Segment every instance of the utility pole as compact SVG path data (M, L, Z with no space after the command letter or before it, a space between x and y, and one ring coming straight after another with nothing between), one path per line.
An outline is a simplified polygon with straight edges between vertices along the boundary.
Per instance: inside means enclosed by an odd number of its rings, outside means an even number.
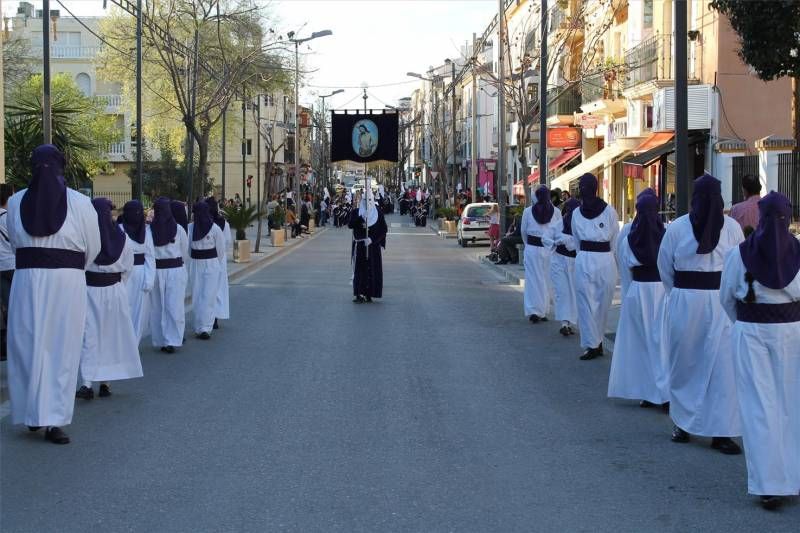
M457 181L460 177L457 175L456 154L456 86L455 61L451 61L451 88L452 92L451 97L451 125L452 159L451 176L452 180L451 187L455 203L455 196L457 188Z
M246 93L243 89L242 98L242 135L241 139L242 167L242 192L241 197L242 207L244 204L246 194L245 190L246 184L246 112Z
M261 135L261 113L262 95L258 94L256 102L257 110L257 134L255 138L257 145L257 170L256 174L257 186L257 214L259 221L261 217L261 206L262 202L261 193L262 167L261 169L261 146L262 142Z
M43 0L42 15L42 34L43 56L43 144L52 144L51 102L51 87L50 64L50 0Z
M689 207L689 191L692 178L688 157L688 84L687 73L688 69L687 16L687 5L686 0L676 0L673 2L674 8L675 45L675 96L676 168L676 191L677 195L676 210L676 216L687 214Z
M476 65L477 61L476 38L476 33L472 34L472 75L471 98L471 112L472 116L471 133L471 147L470 154L471 158L470 165L470 186L474 198L476 198L477 184L477 145L479 141L477 134L477 123L479 110L477 100L477 87L478 81Z
M498 0L498 72L499 84L497 93L498 101L498 149L496 169L497 174L496 179L497 184L496 191L500 214L500 235L504 234L505 228L505 200L503 194L502 185L506 180L506 171L505 124L506 120L505 113L505 96L504 98L505 70L504 43L506 39L505 30L505 13L504 0Z
M547 113L548 61L548 4L547 0L541 0L541 50L540 71L539 75L540 79L539 96L540 103L539 107L540 111L539 136L539 171L540 183L549 187L548 173L549 175L547 152ZM523 185L528 189L527 176L523 176ZM526 194L526 199L531 195ZM525 149L524 145L519 149Z
M136 31L136 136L137 141L136 158L137 180L137 198L141 202L143 198L143 165L142 150L143 146L142 127L142 20L142 0L137 0Z
M223 110L222 119L222 140L221 138L222 149L221 160L222 158L221 171L221 175L222 189L220 199L225 199L226 195L226 133L227 127L226 122L227 108L227 104Z

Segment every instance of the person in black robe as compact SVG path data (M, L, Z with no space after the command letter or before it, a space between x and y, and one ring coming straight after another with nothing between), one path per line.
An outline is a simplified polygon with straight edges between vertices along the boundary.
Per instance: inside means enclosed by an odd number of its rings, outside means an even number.
M415 221L415 226L420 227L426 227L427 224L428 210L427 202L423 202L416 208Z
M388 230L383 214L370 198L371 207L367 209L367 201L362 200L358 208L352 210L348 226L353 232L353 238L351 252L354 273L353 280L353 287L354 303L372 302L372 298L381 298L383 281L382 264L382 250L386 245L386 235Z

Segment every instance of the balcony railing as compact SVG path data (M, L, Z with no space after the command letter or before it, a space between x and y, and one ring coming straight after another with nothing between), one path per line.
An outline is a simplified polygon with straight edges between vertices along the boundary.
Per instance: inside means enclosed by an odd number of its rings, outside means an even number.
M123 99L122 95L96 95L96 97L104 102L107 108L114 109L121 107L123 103Z
M563 87L549 90L548 95L547 116L564 115L572 115L580 110L582 100L580 91L578 87L573 87L565 90Z
M122 141L115 143L111 143L108 148L108 155L112 157L126 156L129 152L129 147L127 142Z
M582 103L594 102L600 100L616 100L622 98L620 83L617 80L618 74L614 71L610 70L592 74L584 78L581 88L582 96Z
M672 60L672 35L657 35L647 39L625 52L625 63L627 71L623 85L624 89L629 89L639 84L657 80L664 80L673 79Z
M93 59L100 51L102 47L96 46L77 46L51 45L50 50L50 55L51 59ZM31 51L34 58L41 58L43 54L43 49L41 46L31 47Z

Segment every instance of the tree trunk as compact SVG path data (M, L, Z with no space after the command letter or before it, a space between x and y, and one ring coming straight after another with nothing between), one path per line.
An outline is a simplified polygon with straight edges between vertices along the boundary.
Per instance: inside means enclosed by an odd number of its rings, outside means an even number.
M517 143L520 148L518 159L522 169L522 180L525 199L525 205L531 205L531 188L528 182L528 177L530 174L530 168L527 159L526 145L529 135L528 136L530 125L521 123L518 129L517 136ZM542 175L540 169L540 180Z
M208 159L209 149L210 129L204 129L200 134L198 138L198 171L194 179L196 179L194 193L202 197L206 196L205 186L208 174ZM193 202L195 199L189 199Z
M794 137L796 144L796 149L800 150L800 77L792 77L792 125Z

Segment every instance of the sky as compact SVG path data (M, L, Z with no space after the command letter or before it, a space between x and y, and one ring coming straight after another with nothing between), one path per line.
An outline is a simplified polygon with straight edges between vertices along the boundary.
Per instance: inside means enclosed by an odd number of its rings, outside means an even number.
M385 104L396 105L399 98L409 95L420 82L405 75L409 71L423 73L431 66L443 64L445 58L460 57L460 47L471 40L473 32L481 35L497 10L497 0L256 0L275 18L275 30L282 34L293 29L301 39L316 31L331 30L333 35L315 40L301 46L301 62L308 73L303 80L306 86L301 92L301 103L312 104L318 94L327 94L341 87L346 91L327 100L327 104L335 108L357 108L363 106L361 85L368 84L369 108L383 108ZM102 15L102 0L61 0L77 16ZM18 1L1 0L3 16L14 15ZM51 9L61 8L55 0L51 0ZM41 0L31 2L41 9Z

